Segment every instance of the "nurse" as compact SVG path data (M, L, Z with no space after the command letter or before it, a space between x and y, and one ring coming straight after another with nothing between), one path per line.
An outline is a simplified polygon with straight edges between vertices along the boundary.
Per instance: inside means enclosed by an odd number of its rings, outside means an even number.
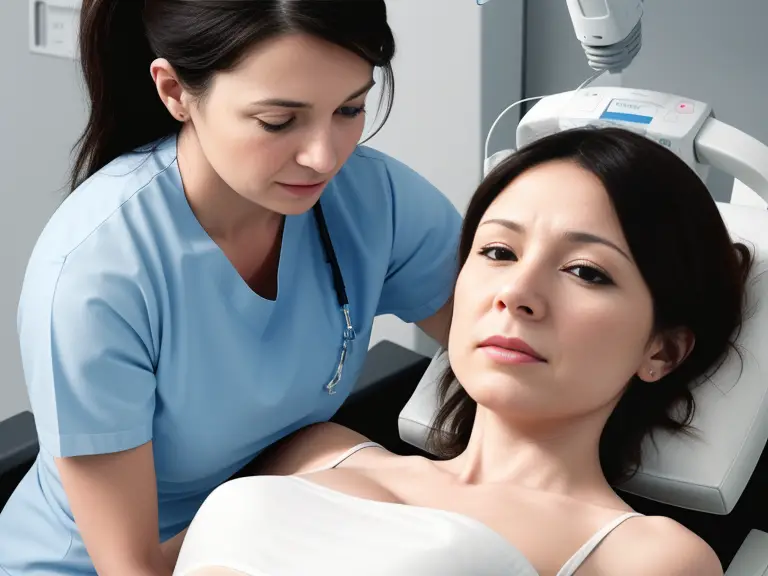
M184 529L208 494L269 445L307 424L328 420L345 400L365 359L374 316L392 313L444 342L461 219L452 204L426 180L392 157L358 145L363 133L366 98L378 68L391 104L394 45L384 1L276 0L84 0L82 9L81 56L91 108L74 169L72 192L45 227L28 264L18 314L18 329L26 380L40 440L41 453L0 516L0 567L10 576L94 574L143 576L171 574L167 541Z

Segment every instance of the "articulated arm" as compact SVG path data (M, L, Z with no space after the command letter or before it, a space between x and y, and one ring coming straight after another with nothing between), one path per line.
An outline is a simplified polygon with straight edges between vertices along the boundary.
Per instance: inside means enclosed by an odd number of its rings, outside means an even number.
M643 0L566 0L577 38L581 42L586 54L590 67L598 71L605 70L611 73L621 72L630 64L642 45L641 20L643 9Z
M595 70L618 74L631 63L641 46L641 19L643 11L643 0L566 0L577 38L582 44L590 66ZM476 0L479 6L491 0Z

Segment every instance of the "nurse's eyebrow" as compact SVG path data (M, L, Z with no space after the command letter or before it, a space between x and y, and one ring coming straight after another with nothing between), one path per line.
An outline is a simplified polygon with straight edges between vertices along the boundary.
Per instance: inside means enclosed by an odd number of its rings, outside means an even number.
M271 98L253 102L252 105L290 108L294 109L305 108L310 108L313 106L309 103L279 98ZM367 84L350 95L344 102L347 102L360 96L371 89L375 86L375 80L371 79Z

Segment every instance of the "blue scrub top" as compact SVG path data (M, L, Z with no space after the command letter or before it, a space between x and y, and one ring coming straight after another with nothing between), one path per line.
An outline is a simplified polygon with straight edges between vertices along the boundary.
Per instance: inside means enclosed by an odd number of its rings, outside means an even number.
M53 458L124 451L153 440L162 541L185 529L207 495L270 444L301 427L331 418L350 392L366 357L374 316L390 313L409 323L429 317L448 300L453 285L461 216L437 189L405 165L380 152L359 146L323 194L322 205L347 290L356 336L335 396L323 389L337 368L343 325L331 274L311 211L286 218L278 274L278 296L273 302L254 294L199 223L186 201L178 168L175 136L112 162L70 195L47 224L30 258L18 311L18 326L23 364L41 447L40 455L0 515L0 565L10 576L94 574L94 570L72 516Z

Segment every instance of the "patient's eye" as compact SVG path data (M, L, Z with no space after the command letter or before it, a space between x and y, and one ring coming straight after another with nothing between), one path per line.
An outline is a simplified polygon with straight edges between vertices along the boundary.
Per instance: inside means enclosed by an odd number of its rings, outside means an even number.
M481 255L491 260L500 261L508 261L517 259L516 255L508 248L504 246L487 246L478 251Z
M608 285L614 284L612 280L606 273L592 265L582 264L567 267L566 270L572 273L580 279L589 284Z

